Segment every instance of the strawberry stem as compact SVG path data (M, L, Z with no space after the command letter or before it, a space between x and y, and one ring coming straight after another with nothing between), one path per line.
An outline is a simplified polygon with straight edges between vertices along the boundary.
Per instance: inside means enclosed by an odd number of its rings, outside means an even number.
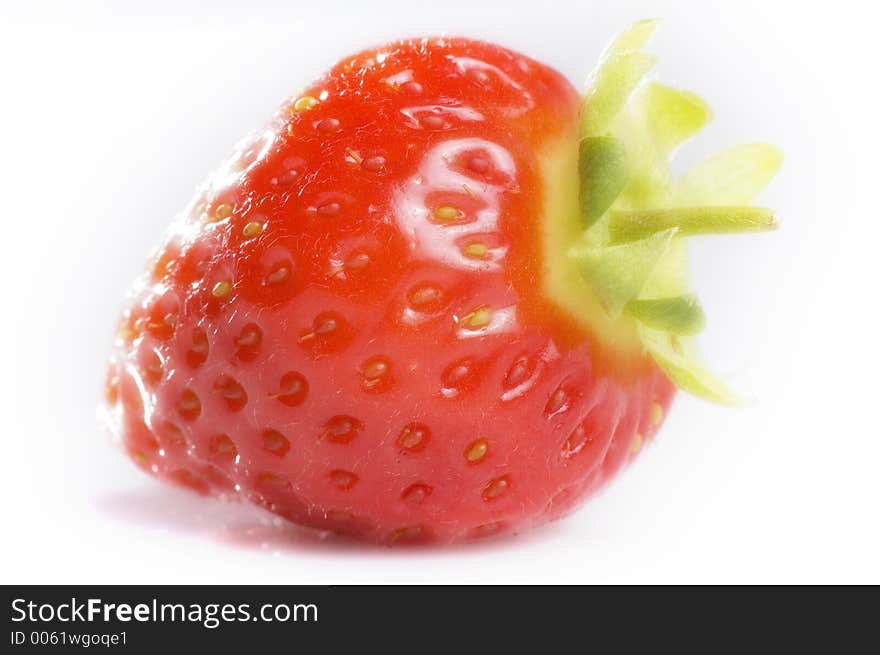
M686 273L686 238L694 235L757 232L776 228L775 216L769 209L748 206L777 171L783 159L780 150L765 144L746 144L726 149L676 178L670 172L669 161L679 146L701 129L713 115L707 104L694 94L643 79L656 60L642 51L656 27L656 21L640 21L617 37L604 52L601 61L589 79L581 110L579 160L580 210L584 232L568 253L569 260L588 284L610 319L634 322L645 350L678 387L716 403L732 404L737 399L703 367L689 337L704 328L705 315L694 295L689 292Z
M704 206L660 209L612 210L609 223L609 235L614 242L623 242L644 238L654 233L672 228L678 228L680 236L753 232L767 231L777 227L773 212L766 208L746 206L722 206L718 207Z

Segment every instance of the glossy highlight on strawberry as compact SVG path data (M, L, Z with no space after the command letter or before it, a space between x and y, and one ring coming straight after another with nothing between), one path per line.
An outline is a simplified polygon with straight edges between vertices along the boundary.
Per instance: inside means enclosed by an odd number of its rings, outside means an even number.
M652 439L669 407L676 384L697 392L707 378L682 353L695 311L668 282L685 230L679 210L656 217L658 193L648 173L666 168L640 160L608 162L614 148L590 140L631 134L627 124L588 120L592 104L607 112L608 101L588 91L585 100L559 73L527 57L494 45L461 38L429 38L394 42L345 59L277 110L267 127L241 143L177 219L134 287L119 327L106 383L109 422L128 454L145 472L203 493L252 501L298 524L385 544L473 540L535 526L564 515L605 483ZM608 296L603 280L617 280L634 247L655 260L629 297ZM669 233L660 252L653 235ZM696 195L678 194L676 207ZM639 42L620 52L639 53ZM697 208L691 222L708 213Z

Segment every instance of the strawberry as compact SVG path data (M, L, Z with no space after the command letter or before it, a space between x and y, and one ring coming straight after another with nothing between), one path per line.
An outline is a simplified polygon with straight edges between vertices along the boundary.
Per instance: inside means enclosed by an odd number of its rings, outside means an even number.
M688 235L772 228L772 213L748 205L777 169L781 158L773 147L753 144L730 149L676 178L668 172L670 154L709 119L709 110L699 97L642 79L654 60L642 50L655 25L641 21L612 42L582 96L559 73L529 58L494 45L455 37L398 41L345 59L280 108L267 127L242 143L202 188L157 249L122 318L107 379L107 400L112 427L132 459L146 472L206 494L248 499L294 522L382 543L453 542L515 531L560 517L602 486L654 436L678 387L723 404L736 400L693 356L692 340L704 318L683 274Z

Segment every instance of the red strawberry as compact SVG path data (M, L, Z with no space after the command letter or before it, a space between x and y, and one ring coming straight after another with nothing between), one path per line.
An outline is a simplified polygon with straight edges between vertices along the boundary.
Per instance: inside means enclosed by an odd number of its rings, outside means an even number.
M609 479L653 437L677 385L717 401L731 398L688 354L689 335L699 329L702 313L684 286L684 235L761 228L773 223L767 211L746 206L779 165L778 153L767 146L742 146L723 153L676 180L665 167L670 152L708 119L708 110L697 97L653 83L637 84L653 61L640 50L654 27L645 21L614 41L582 98L560 73L499 46L456 38L400 41L347 58L279 110L265 130L246 141L208 182L172 229L134 290L116 342L106 389L116 431L130 456L146 471L204 493L247 498L297 523L381 542L466 540L521 529L560 517Z

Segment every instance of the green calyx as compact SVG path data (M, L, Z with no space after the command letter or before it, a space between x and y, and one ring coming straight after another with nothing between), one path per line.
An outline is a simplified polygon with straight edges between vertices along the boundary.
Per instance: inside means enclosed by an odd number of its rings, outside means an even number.
M724 150L675 178L668 165L677 148L701 129L712 118L707 104L696 95L644 79L656 60L642 51L656 27L656 21L640 21L613 40L588 82L581 113L579 159L580 205L583 233L567 254L612 321L625 316L636 323L644 347L670 379L682 389L713 402L736 404L736 397L700 363L693 338L703 327L706 317L688 285L686 240L689 236L763 231L777 227L772 211L750 205L781 166L782 154L777 148L764 144L744 144Z

